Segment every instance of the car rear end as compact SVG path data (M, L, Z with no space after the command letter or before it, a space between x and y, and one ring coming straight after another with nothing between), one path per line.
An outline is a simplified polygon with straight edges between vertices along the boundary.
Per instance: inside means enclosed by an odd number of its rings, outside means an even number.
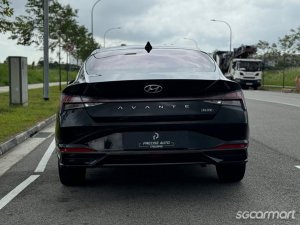
M139 79L137 73L128 75L137 78L131 80L125 79L106 80L101 77L93 76L89 82L78 82L79 76L76 82L66 88L62 93L60 110L57 115L56 136L58 159L61 180L65 184L72 184L76 181L83 180L78 178L83 176L85 168L112 166L170 165L175 164L216 164L220 180L233 181L241 180L244 174L247 157L248 137L248 123L246 107L242 91L238 84L223 77L216 67L214 71L206 71L203 76L196 77L194 72L190 74L186 72L171 76L169 72L160 72L158 76L165 79L158 79L156 72ZM98 79L102 82L90 82ZM128 76L123 74L123 78Z

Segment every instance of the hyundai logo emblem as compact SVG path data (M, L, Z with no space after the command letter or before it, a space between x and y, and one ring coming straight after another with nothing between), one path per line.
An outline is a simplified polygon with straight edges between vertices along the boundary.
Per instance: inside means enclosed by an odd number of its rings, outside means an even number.
M162 87L162 86L154 84L150 84L152 85L148 85L144 87L144 91L148 93L157 93L161 92L163 88Z

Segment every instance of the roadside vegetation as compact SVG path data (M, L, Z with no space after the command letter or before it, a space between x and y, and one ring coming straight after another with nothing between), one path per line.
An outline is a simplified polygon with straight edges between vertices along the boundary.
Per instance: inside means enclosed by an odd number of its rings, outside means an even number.
M263 85L269 86L267 85L278 86L279 88L286 87L295 87L295 81L297 76L300 76L300 67L293 67L282 70L267 70L263 72Z
M295 88L295 81L297 76L300 76L300 57L299 53L300 49L300 27L294 29L290 29L289 33L279 38L276 43L269 43L269 42L261 40L256 44L258 51L255 57L262 59L267 69L264 71L263 78L263 85L269 85L278 86L278 88L284 88L286 87L291 88Z
M5 31L9 30L11 26L11 21L10 23L9 18L13 15L14 11L13 8L11 8L8 0L0 0L0 33L4 33Z
M28 83L31 84L39 83L43 83L43 68L38 66L32 66L28 65ZM9 79L8 64L4 63L6 64L0 64L0 86L8 86L9 84ZM56 68L50 69L49 72L49 82L58 82L59 80L59 70L56 66ZM65 69L61 69L61 80L63 81L67 81L67 72ZM72 70L74 71L69 71L68 80L72 80L76 77L77 71Z
M29 98L28 106L9 106L9 93L0 93L0 122L1 126L0 133L0 143L1 143L16 135L16 134L24 131L31 127L38 122L42 121L46 119L55 114L58 108L59 101L60 97L60 92L57 86L49 88L49 100L45 101L43 98L43 89L33 89L28 91L28 100Z

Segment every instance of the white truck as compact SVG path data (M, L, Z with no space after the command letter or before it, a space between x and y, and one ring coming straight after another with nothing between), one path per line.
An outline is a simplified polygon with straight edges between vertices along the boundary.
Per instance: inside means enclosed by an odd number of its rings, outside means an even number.
M226 77L235 81L239 83L244 89L248 89L248 87L251 87L256 90L257 88L261 86L263 64L262 60L258 59L251 59L245 58L247 59L239 58L233 58L230 63L228 72L224 74Z
M225 51L217 51L213 53L213 57L226 77L233 80L237 82L245 89L251 87L256 90L261 84L262 76L263 64L262 60L258 59L253 59L249 57L256 53L256 47L247 45L247 46L243 45L238 48L235 48L233 52Z

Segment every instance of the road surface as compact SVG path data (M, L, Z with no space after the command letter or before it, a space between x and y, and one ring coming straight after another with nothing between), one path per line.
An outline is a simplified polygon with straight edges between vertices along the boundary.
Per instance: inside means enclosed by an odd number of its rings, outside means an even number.
M0 225L29 224L58 225L69 224L102 225L165 224L248 224L300 224L300 95L257 91L245 91L250 123L250 137L249 158L246 175L242 182L235 184L226 184L218 182L214 167L186 166L135 168L114 168L96 169L88 171L87 184L81 187L65 187L59 181L57 170L57 162L52 146L54 127L50 127L9 153L0 158L0 169L5 172L0 173ZM281 213L278 218L261 218L269 212ZM24 150L28 153L24 158L21 157ZM16 161L17 163L10 167Z

